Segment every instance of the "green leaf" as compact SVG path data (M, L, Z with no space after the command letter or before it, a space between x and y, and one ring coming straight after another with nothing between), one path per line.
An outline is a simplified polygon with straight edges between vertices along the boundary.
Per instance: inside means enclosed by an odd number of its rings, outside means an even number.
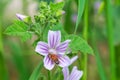
M38 80L38 78L39 78L41 73L40 72L43 66L43 64L42 60L39 64L34 70L29 79L30 80Z
M54 4L56 3L50 3L50 6L51 10L55 11L58 10L62 9L64 6L64 2L57 2L59 3Z
M74 33L76 33L79 23L81 19L82 15L84 11L85 4L85 0L77 0L79 1L78 8L78 14L77 18L76 25Z
M6 34L14 36L20 36L22 41L25 41L31 38L32 34L28 31L29 27L30 26L27 26L24 22L20 21L15 21L14 24L7 28L5 32Z
M93 54L93 51L91 47L89 46L87 42L80 37L76 35L70 35L66 36L66 39L70 39L71 41L70 45L69 46L72 50L73 53L77 53L75 52L80 51L83 53Z

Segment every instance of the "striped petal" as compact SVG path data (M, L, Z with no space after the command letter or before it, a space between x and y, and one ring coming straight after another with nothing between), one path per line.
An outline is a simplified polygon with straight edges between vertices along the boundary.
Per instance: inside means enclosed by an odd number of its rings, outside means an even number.
M64 67L62 70L64 76L64 80L68 80L69 78L69 72L68 67Z
M68 44L69 44L71 40L67 40L63 42L56 47L57 52L60 54L65 54L66 50L67 52Z
M77 70L77 69L76 65L75 68L74 66L70 75L69 80L78 80L82 77L83 73L83 71L81 71Z
M53 31L49 30L48 35L48 44L50 48L54 48L60 43L61 39L61 32L59 31Z
M46 57L45 55L44 62L44 67L49 70L52 70L55 65L55 63L50 59L48 55Z
M64 67L69 66L71 62L70 61L69 57L61 55L59 55L58 58L59 62L59 66Z
M75 62L78 58L78 56L73 56L75 57L71 58L71 64Z
M48 45L44 42L40 42L42 41L38 42L37 47L36 45L35 51L44 56L48 55L48 49L49 49Z

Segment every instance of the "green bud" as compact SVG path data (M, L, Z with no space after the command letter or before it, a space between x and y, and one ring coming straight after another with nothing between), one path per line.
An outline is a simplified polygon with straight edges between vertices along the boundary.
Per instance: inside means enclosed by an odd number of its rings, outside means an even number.
M66 11L60 10L59 10L56 12L56 16L60 16L66 13L64 12Z
M38 17L41 19L45 19L45 16L43 14L39 14Z
M39 22L40 20L40 18L36 15L34 16L35 22Z
M19 20L24 21L26 23L31 24L32 22L31 17L29 16L24 15L20 14L16 14L16 16L17 16Z
M40 8L42 8L42 9L47 7L47 3L42 1L41 3L40 1Z
M25 18L22 20L26 23L27 23L31 24L32 22L31 17L29 16Z
M51 19L50 22L54 24L55 22L56 24L56 19Z

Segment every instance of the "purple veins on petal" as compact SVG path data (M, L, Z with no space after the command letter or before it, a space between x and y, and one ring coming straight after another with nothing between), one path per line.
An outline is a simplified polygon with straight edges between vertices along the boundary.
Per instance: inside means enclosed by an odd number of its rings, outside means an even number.
M48 54L49 47L48 46L45 42L40 42L42 41L38 42L37 46L36 47L35 51L44 56Z
M63 42L56 47L56 50L61 54L65 53L67 49L70 42L70 40L67 40Z
M48 35L48 44L50 48L55 48L57 44L58 45L60 43L61 39L61 35L60 31L53 31L49 30Z
M59 64L58 65L62 67L65 67L70 65L70 61L69 57L60 55L58 58L59 62Z
M70 75L69 80L78 80L82 77L83 73L83 71L79 71L76 66L74 66Z
M68 80L69 76L69 72L68 67L64 67L62 70L62 72L63 70L64 80Z
M69 76L69 72L68 67L65 67L62 69L64 77L64 80L78 80L82 77L83 73L83 71L78 70L76 66L74 66L70 75Z
M52 68L56 65L55 64L49 57L50 56L45 56L44 61L44 67L49 70L54 69Z

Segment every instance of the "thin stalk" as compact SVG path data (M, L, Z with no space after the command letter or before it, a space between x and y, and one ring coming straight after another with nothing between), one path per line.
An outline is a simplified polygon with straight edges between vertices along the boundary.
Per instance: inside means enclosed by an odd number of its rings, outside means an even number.
M116 57L116 65L117 73L116 71L117 80L120 80L120 75L119 77L120 71L120 63L119 65L120 61L120 55L119 57L120 49L120 45L118 45L115 47Z
M93 29L91 33L92 41L92 45L94 49L96 62L97 63L98 71L98 72L100 76L100 80L107 80L103 66L100 56L99 52L97 48L97 44L96 39L94 36L95 36L95 29Z
M83 36L86 41L87 41L88 35L88 0L86 0L85 8L84 17L84 25ZM84 73L82 79L83 80L87 80L87 54L81 54L83 55L81 63L82 61L82 64L83 62L82 67Z
M48 80L51 80L51 73L48 69Z
M111 80L116 80L116 72L115 68L116 70L116 66L115 62L116 64L115 59L115 51L113 41L113 30L112 17L112 7L110 1L112 0L105 0L105 4L106 4L105 8L106 12L106 16L107 30L108 40L109 50L110 56L111 66L110 64L111 70Z
M6 69L5 62L3 55L4 52L3 47L2 32L1 20L0 22L0 79L3 80L10 80L8 78L8 74Z

